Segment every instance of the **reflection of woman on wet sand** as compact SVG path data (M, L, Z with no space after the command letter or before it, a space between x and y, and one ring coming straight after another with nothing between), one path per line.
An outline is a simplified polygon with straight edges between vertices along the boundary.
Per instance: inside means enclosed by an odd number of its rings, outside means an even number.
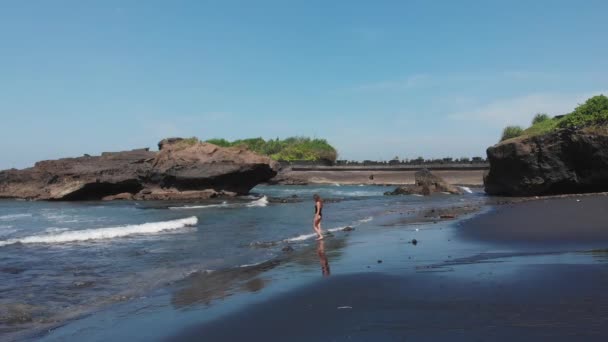
M328 259L325 254L324 241L319 241L317 251L319 258L321 266L323 276L329 276L330 274L330 269Z
M314 193L313 198L315 202L315 213L313 221L313 228L316 233L318 236L317 240L322 240L323 238L321 227L322 213L323 206L323 202L319 195Z

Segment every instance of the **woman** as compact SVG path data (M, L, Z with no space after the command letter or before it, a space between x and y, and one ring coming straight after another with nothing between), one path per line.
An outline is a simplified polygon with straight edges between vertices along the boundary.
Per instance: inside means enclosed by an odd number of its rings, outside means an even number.
M321 226L323 203L323 202L319 195L314 193L313 198L315 202L315 213L313 221L313 228L316 233L318 236L317 240L322 240L323 238Z

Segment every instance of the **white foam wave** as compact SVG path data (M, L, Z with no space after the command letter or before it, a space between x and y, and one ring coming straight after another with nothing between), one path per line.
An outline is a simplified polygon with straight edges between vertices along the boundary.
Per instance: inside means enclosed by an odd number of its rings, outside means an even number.
M194 206L190 206L170 207L167 209L174 210L183 210L200 209L217 208L221 208L246 207L265 207L269 204L268 197L264 196L256 200L246 203L234 203L230 204L225 201L220 204L198 205Z
M287 239L284 241L289 242L295 242L304 241L314 237L316 236L318 236L314 233L310 234L305 234L292 238Z
M33 215L31 214L11 214L7 215L4 215L0 216L0 221L11 221L16 220L20 218L30 217Z
M458 187L460 188L466 192L470 194L470 193L474 193L473 192L469 187L463 186Z
M50 227L46 229L45 228L45 232L50 233L58 233L62 232L67 231L70 229L68 228L64 228Z
M269 202L267 196L263 196L263 197L259 199L252 202L246 204L247 207L265 207L267 206Z
M261 261L261 262L250 264L244 264L239 266L239 268L244 268L257 266L262 264L266 261Z
M311 233L309 234L305 234L301 235L291 238L285 239L284 242L298 242L307 240L313 238L317 236L316 233ZM355 222L351 227L356 227L363 223L369 222L373 220L373 217L370 216L362 219ZM340 227L330 228L325 230L325 231L330 232L336 232L341 231L347 227L349 226L342 226Z
M227 207L229 206L227 202L225 201L220 204L199 205L195 206L190 206L174 207L170 207L167 209L174 210L179 210L198 209L214 208L223 207Z
M309 234L305 234L291 238L285 240L285 242L296 242L303 241L316 237L317 235L316 233L313 233ZM347 227L345 226L341 227L331 228L324 231L328 232L337 232L342 230Z
M160 232L174 230L196 225L198 221L197 217L190 217L186 218L169 221L147 223L136 225L129 225L117 227L102 228L71 231L67 231L56 234L36 235L0 241L0 247L16 243L27 244L45 243L48 244L84 241L106 239L111 239L119 237L124 237L132 235L140 235L160 233Z

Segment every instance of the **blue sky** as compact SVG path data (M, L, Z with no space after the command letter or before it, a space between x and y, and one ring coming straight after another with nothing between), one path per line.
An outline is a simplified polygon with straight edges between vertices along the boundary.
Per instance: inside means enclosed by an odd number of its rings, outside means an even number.
M608 92L608 29L605 23L608 1L202 1L0 1L0 143L3 147L0 168L31 166L37 160L152 146L167 136L196 136L200 138L284 137L298 135L327 138L345 159L378 159L485 155L485 148L495 143L506 124L527 125L535 113L565 114L592 95Z

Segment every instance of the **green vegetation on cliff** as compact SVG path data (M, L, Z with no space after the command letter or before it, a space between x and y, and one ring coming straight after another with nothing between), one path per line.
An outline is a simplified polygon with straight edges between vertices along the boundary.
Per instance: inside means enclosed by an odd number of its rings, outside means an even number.
M546 114L537 114L534 118L531 126L524 130L518 131L516 126L510 126L504 129L501 141L520 136L534 136L549 133L559 129L568 128L591 128L608 125L608 97L603 95L599 95L588 99L585 103L580 105L572 113L551 118Z
M241 139L230 142L224 139L213 139L207 140L207 142L224 147L245 147L252 151L268 156L276 160L283 161L324 161L334 162L337 158L337 151L324 139L313 139L306 137L291 137L284 139L271 139L266 141L262 138Z
M503 131L502 135L501 140L502 141L520 136L523 132L525 130L519 126L507 126Z

